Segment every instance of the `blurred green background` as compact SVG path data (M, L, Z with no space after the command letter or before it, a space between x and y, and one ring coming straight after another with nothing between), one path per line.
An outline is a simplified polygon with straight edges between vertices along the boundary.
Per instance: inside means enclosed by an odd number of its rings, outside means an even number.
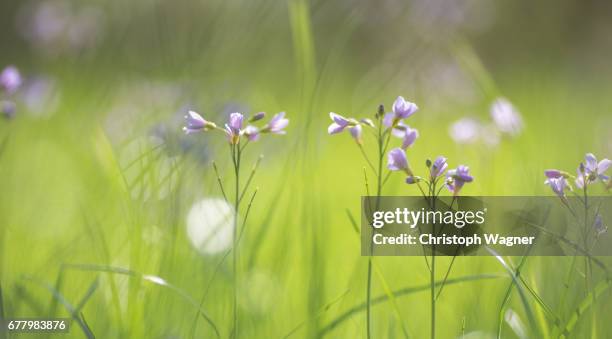
M360 256L359 238L347 214L359 215L360 196L365 194L362 156L349 135L327 136L330 111L349 116L373 117L380 103L389 108L398 94L418 104L421 110L407 121L421 136L407 154L415 171L424 172L424 159L447 155L451 167L468 164L476 181L463 189L466 195L548 195L542 170L557 167L573 173L587 151L604 158L612 156L612 19L612 4L604 1L487 1L483 0L283 1L84 1L44 0L0 2L0 69L15 64L26 82L10 99L18 106L13 119L0 119L0 279L3 317L75 317L69 337L79 338L90 332L101 338L160 338L215 337L210 325L197 313L200 307L214 321L222 337L230 337L232 270L222 251L211 252L190 243L188 215L200 200L221 197L210 161L216 160L226 187L231 187L231 161L224 137L214 134L184 135L181 129L186 111L192 109L221 124L230 112L286 112L290 122L287 135L266 138L246 149L244 177L260 154L265 154L252 187L259 187L239 249L239 312L240 338L365 337L365 313L363 307L345 317L346 312L364 303L367 259ZM496 257L458 258L448 279L471 276L475 279L446 286L438 302L438 338L496 338L500 322L502 338L551 337L558 333L555 323L575 323L567 335L576 338L612 338L610 283L600 271L597 276L601 292L591 304L584 289L582 265L571 268L571 258L530 257L520 270L524 290L512 288L508 303L501 307L512 280ZM373 337L429 337L429 273L421 257L374 258L373 295L382 299L373 308ZM521 114L525 127L512 138L492 130L491 105L498 97L506 97ZM478 135L460 141L449 132L456 121L467 118L479 128ZM386 195L415 195L419 192L394 174L384 188ZM401 289L424 286L425 290L405 294ZM374 141L366 138L365 150L375 152ZM522 259L503 258L514 268ZM593 194L609 194L598 186ZM207 227L206 220L192 227ZM520 302L523 292L529 307ZM451 258L441 258L442 268Z

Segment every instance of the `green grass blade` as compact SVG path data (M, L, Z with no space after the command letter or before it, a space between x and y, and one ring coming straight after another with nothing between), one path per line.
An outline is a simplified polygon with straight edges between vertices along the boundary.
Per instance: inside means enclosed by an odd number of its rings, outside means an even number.
M561 337L569 337L575 326L578 322L581 317L588 309L592 307L599 298L598 297L602 294L609 289L612 284L612 280L606 280L599 283L593 290L594 291L588 293L576 309L563 327L563 332Z
M502 302L500 306L498 323L498 327L497 338L500 339L501 337L502 325L503 327L505 312L505 306L510 299L511 293L514 287L515 286L513 282L510 282L506 291ZM522 272L521 271L527 260L528 256L532 249L534 245L530 245L524 255L515 269L515 276L520 277Z
M347 216L352 226L354 231L358 234L360 233L359 230L358 224L355 218L349 209L347 207L346 212Z
M318 334L318 337L321 337L352 317L352 316L366 310L366 303L364 302L349 309L333 320L321 329ZM450 279L445 282L447 286L464 282L503 278L505 275L491 274L480 274L478 275L473 275ZM403 296L425 291L429 291L430 287L430 283L412 287L408 287L393 291L393 294L397 297ZM383 302L388 299L387 295L382 295L371 299L371 305L374 306ZM441 285L443 281L439 280L433 284L437 287Z
M588 257L599 267L606 273L606 277L610 277L610 272L608 267L602 262L598 259L589 255L591 254L579 245L563 236L557 234L548 230L544 227L529 222L525 222L525 224L535 228L565 243L583 255Z
M101 265L81 264L67 264L66 267L67 268L83 271L106 272L125 275L141 279L162 287L169 289L192 305L212 328L217 337L221 338L218 328L213 320L208 315L198 303L198 302L181 289L169 283L164 279L160 277L151 275L146 275L132 270L119 267Z
M396 297L393 292L390 288L379 267L373 260L375 271L380 281L384 291L388 298L392 306L398 322L400 323L401 327L403 333L405 338L409 338L410 337L409 333L402 320L403 318L400 311L399 307L396 301Z
M531 326L535 329L539 329L536 324L535 317L527 300L526 294L523 288L519 279L515 274L514 271L506 261L498 254L493 250L488 247L486 248L502 266L506 270L507 274L511 277L512 281L516 287L520 297Z
M37 279L33 277L25 277L26 281L32 282L44 288L50 292L54 298L56 298L58 302L64 306L64 307L70 314L72 319L76 321L84 333L87 338L92 339L96 337L88 326L79 316L75 307L58 291L51 285L46 282Z
M314 314L312 318L317 318L319 317L329 310L332 306L340 301L348 294L350 290L346 290L346 291L331 301L327 303L315 314ZM290 331L284 336L282 337L285 339L290 337L294 334L308 322L308 320L305 320L301 322Z
M1 282L0 284L0 323L2 323L2 322L5 318L3 299L3 292ZM0 330L0 339L5 339L6 337L6 332L2 330Z
M93 295L99 286L99 280L97 277L90 285L88 289L85 294L75 308L75 312L82 314L81 310L83 309L85 305Z

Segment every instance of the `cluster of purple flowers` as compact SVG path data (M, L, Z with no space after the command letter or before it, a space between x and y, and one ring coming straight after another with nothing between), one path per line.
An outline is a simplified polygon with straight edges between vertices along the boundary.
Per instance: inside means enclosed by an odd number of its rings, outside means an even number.
M387 168L392 171L403 171L407 176L405 180L407 184L419 184L422 180L429 185L433 185L446 174L444 183L447 188L454 196L458 195L465 183L473 182L474 178L469 173L469 167L462 165L447 171L448 165L445 157L439 155L433 163L429 160L425 163L429 169L429 177L425 178L415 175L410 166L406 152L416 141L419 137L419 132L405 123L404 120L415 114L418 110L418 106L412 102L406 101L403 97L399 96L392 105L392 112L384 113L384 108L377 116L384 126L382 137L386 139L383 143L388 146L390 135L395 136L401 140L400 146L390 150L387 155ZM328 128L328 134L337 134L347 129L359 146L363 146L363 127L376 129L377 127L371 119L362 119L348 118L332 112L330 116L332 123Z
M7 118L11 118L15 115L16 107L15 102L10 99L17 91L21 86L23 82L21 75L18 69L14 66L8 66L1 71L0 76L0 113Z
M577 188L586 190L586 186L600 181L607 185L608 190L610 187L610 177L605 174L612 164L612 161L608 159L604 159L598 162L596 156L589 152L585 157L585 162L581 162L578 167L576 177L567 172L555 169L549 169L544 172L546 179L545 184L549 186L555 194L564 199L566 195L566 189L573 190L573 189L569 181L572 178Z
M206 120L199 114L193 111L189 111L185 117L186 121L186 126L182 128L186 134L196 133L201 131L216 130L223 132L226 136L230 144L235 145L240 143L241 137L246 137L248 141L257 141L262 134L286 134L285 128L289 125L289 120L285 118L285 112L281 112L275 115L268 123L261 127L250 124L261 120L266 116L264 112L258 112L246 120L243 113L231 113L229 119L223 129L213 122ZM244 127L245 119L248 124Z

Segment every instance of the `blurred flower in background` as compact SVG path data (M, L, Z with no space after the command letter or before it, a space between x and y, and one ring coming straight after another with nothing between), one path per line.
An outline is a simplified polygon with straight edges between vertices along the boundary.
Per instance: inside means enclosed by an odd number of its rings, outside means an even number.
M47 1L31 2L23 6L17 18L17 28L24 39L33 47L49 55L58 55L77 52L94 47L102 39L105 23L105 14L100 8L89 5L85 5L81 2L73 2L62 0L45 0Z
M479 140L480 134L481 125L476 119L467 117L460 119L453 123L449 128L449 134L456 144L471 144L476 142Z
M43 75L39 75L25 81L23 86L19 94L19 100L24 106L28 113L36 117L47 117L51 115L56 111L61 99L60 92L55 79L49 76Z
M4 68L0 74L0 88L6 95L10 95L17 91L17 89L21 86L22 82L22 78L20 72L16 67L11 65Z
M450 125L448 131L449 135L454 142L461 145L468 144L474 144L480 142L486 146L493 148L499 144L502 135L508 135L512 137L518 136L522 131L524 127L522 116L508 100L504 98L499 98L492 103L490 114L493 122L488 123L483 123L475 118L469 117L461 118Z
M519 135L523 129L523 121L520 113L506 98L499 98L493 102L490 113L493 120L500 132L513 136Z
M11 65L3 69L0 73L0 113L7 119L12 119L15 115L17 107L12 97L15 92L19 89L23 82L22 77L19 71L16 67Z

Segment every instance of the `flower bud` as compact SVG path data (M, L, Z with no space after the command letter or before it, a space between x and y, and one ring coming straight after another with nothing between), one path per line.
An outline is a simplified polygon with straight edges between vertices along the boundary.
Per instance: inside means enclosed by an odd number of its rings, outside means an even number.
M432 161L429 159L427 159L425 163L427 168L430 168L432 164Z
M383 104L380 104L378 108L378 111L376 115L376 118L380 118L384 116L385 112L385 109Z
M249 122L254 122L263 119L265 116L265 112L260 112L258 113L257 113L251 117L250 116Z
M406 183L409 184L413 184L417 183L421 181L421 177L415 176L408 176L406 179Z

